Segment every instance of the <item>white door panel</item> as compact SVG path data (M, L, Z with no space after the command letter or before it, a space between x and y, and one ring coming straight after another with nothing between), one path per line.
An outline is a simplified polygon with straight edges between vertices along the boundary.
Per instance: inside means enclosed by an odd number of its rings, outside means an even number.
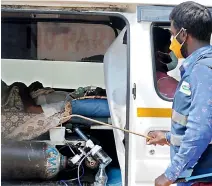
M146 145L146 138L137 137L135 138L136 148L135 146L136 152L136 176L135 181L138 182L151 182L158 176L162 173L164 172L168 165L169 161L170 151L169 146L162 146ZM146 118L142 119L136 119L140 121L137 123L136 130L138 132L145 134L153 130L169 130L170 128L170 119L154 118Z
M145 159L141 161L136 161L137 166L136 171L136 178L135 182L137 183L141 182L145 183L146 182L152 182L152 178L154 177L155 178L159 176L160 174L158 176L158 172L161 172L161 175L164 172L167 167L168 163L168 160L162 159ZM157 172L156 170L157 168ZM145 173L144 171L145 169Z
M160 146L146 145L146 139L138 136L136 138L136 147L137 151L136 154L136 158L139 159L142 157L145 158L149 157L150 158L154 158L163 157L168 158L169 156L169 147L167 146ZM136 131L144 134L147 135L150 131L155 130L170 130L170 119L152 118L147 118L143 119L137 119L138 121L136 128ZM150 155L150 151L153 150L155 151L154 156L152 155Z
M132 24L130 30L130 37L131 75L131 88L133 88L133 84L136 83L136 99L134 100L131 94L130 115L130 130L145 134L152 130L170 130L170 117L138 117L138 108L147 109L155 108L159 109L168 108L170 111L172 103L162 100L157 94L154 85L153 72L151 51L150 34L151 22L142 22L138 24ZM152 146L146 145L146 139L138 136L130 135L129 138L129 150L128 173L128 186L149 185L154 185L155 178L162 174L168 166L169 162L169 146Z

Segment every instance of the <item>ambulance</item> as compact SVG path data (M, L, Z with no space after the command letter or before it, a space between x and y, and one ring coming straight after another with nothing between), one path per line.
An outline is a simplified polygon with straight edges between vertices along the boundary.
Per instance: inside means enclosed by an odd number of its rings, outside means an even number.
M1 15L2 19L1 26L2 37L1 42L2 49L1 56L1 78L8 86L14 82L24 82L27 86L36 81L42 82L43 86L61 90L74 90L80 87L92 86L99 87L106 90L108 103L111 117L106 120L115 126L146 135L153 130L170 130L171 124L171 110L173 98L167 97L161 94L157 85L154 47L155 43L153 31L154 27L169 29L170 25L169 15L173 8L184 0L129 0L68 0L64 1L54 0L12 0L2 0ZM90 129L104 133L108 131L113 134L106 139L107 153L114 155L113 161L117 158L121 174L123 186L147 186L154 185L154 180L165 171L170 161L169 146L157 146L147 145L145 138L107 127L95 126ZM212 0L195 0L195 2L200 3L208 7L212 14ZM179 64L177 67L167 74L179 81Z

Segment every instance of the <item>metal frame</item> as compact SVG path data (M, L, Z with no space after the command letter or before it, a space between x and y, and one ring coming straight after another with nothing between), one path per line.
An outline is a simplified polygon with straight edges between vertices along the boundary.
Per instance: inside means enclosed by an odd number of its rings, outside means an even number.
M138 6L137 9L137 21L140 22L144 21L153 22L169 22L169 16L174 7L175 6L147 6L143 5L145 6ZM211 13L212 15L212 8L209 8L209 10Z

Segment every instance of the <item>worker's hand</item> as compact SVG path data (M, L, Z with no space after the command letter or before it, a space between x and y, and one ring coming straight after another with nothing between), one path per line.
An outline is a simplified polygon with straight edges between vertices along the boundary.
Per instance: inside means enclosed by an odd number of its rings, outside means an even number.
M162 175L158 177L155 181L155 186L170 186L173 182L167 179L165 175L163 173Z
M161 131L153 131L149 132L148 136L153 139L148 139L147 142L148 145L162 145L160 146L166 145L168 144L165 137L165 132Z

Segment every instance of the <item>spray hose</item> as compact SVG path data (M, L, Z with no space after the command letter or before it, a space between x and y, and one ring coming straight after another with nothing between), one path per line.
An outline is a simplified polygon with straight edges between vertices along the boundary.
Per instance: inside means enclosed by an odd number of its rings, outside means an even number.
M60 118L63 120L69 120L74 117L80 118L86 120L102 125L110 127L114 129L117 129L127 133L133 134L139 136L140 136L149 140L151 139L149 136L135 132L125 129L120 128L115 126L113 126L110 124L106 123L93 119L83 116L74 114L72 115L67 116Z

